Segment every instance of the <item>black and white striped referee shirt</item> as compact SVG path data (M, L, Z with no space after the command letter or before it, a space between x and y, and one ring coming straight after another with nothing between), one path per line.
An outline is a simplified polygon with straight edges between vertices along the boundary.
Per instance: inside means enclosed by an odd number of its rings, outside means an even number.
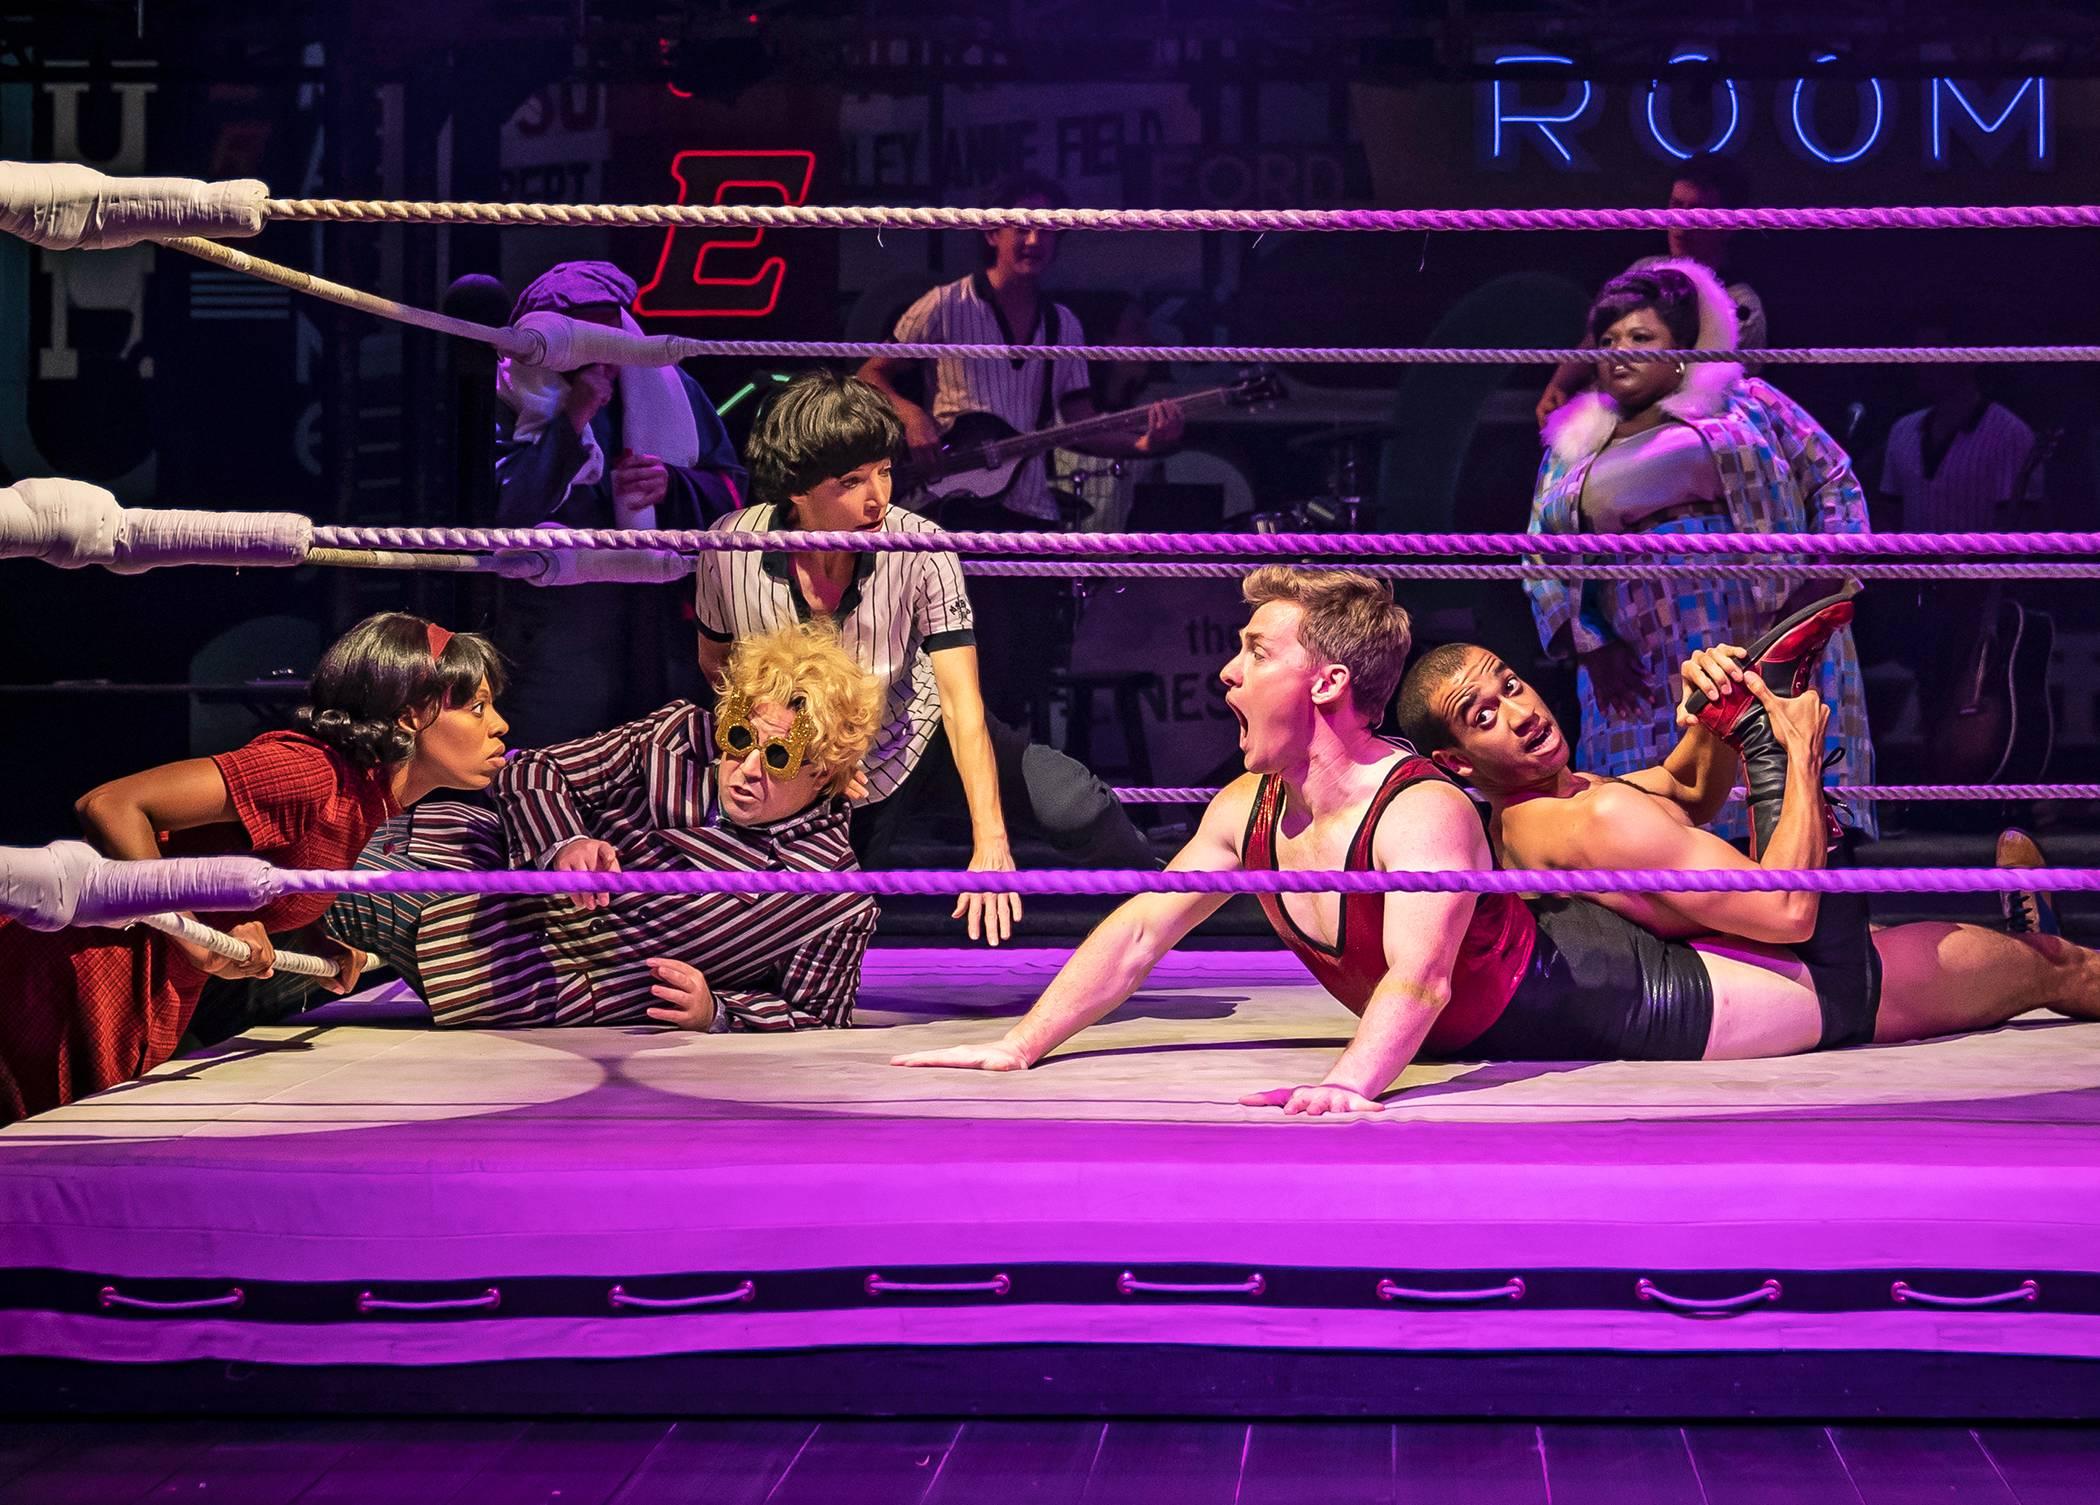
M1055 382L1049 420L1056 423L1059 406L1069 396L1089 390L1087 363L1073 360L971 359L950 358L933 362L931 415L944 432L962 412L986 412L1024 433L1042 428L1044 380ZM983 271L957 281L933 288L908 308L896 324L893 337L900 341L999 344L1082 344L1081 323L1068 308L1043 297L1034 329L1009 333L994 302ZM1054 522L1061 516L1050 494L1046 465L1040 457L1023 461L1000 505L1010 511ZM1057 319L1057 338L1050 342L1045 334L1050 316Z
M871 805L893 794L912 770L940 725L940 704L929 654L975 644L973 613L957 555L950 553L899 553L856 554L856 569L833 618L847 653L885 688L885 721L864 763ZM724 643L811 619L812 612L797 583L785 552L723 552L702 554L696 573L696 619L702 635ZM755 532L794 528L793 512L788 507L760 503L715 521L715 529ZM893 504L878 531L889 533L941 532L935 523Z

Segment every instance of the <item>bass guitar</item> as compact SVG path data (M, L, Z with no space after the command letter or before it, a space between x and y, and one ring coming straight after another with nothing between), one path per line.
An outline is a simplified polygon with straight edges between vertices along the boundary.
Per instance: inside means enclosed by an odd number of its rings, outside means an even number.
M950 506L975 509L995 506L1012 487L1021 466L1053 450L1111 434L1144 430L1148 408L1140 407L1095 416L1024 433L992 414L977 412L960 413L947 431L937 457L929 463L902 462L893 471L894 492L899 498L921 497L914 509L933 515ZM1277 401L1283 393L1275 374L1259 370L1232 384L1172 398L1186 417L1212 410L1258 407Z

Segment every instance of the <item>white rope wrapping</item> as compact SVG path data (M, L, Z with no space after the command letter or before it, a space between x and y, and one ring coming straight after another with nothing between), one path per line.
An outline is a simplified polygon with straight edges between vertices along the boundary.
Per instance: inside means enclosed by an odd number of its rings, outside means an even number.
M192 909L232 912L255 910L279 895L278 869L259 858L239 855L121 862L104 857L82 841L61 841L39 848L0 847L0 913L16 919L29 928L47 931L82 925L124 925L171 910Z
M672 366L701 352L696 348L705 342L668 335L645 335L574 318L557 311L545 310L523 314L513 329L536 342L538 353L530 358L531 363L559 371L569 371L588 364L603 363L618 366Z
M698 558L659 550L617 555L608 551L559 549L532 552L539 565L535 573L523 576L535 585L553 587L583 584L622 583L655 584L674 582L694 575ZM517 556L498 556L508 560Z
M126 247L148 239L182 235L247 236L258 234L264 224L267 186L254 178L214 182L172 177L112 177L82 164L0 162L0 229L47 250L94 250Z
M253 565L294 565L304 562L313 537L311 521L291 513L221 513L193 510L124 508L107 489L62 478L29 478L0 489L0 558L35 558L67 569L98 565L119 573L134 573L161 566L192 564Z
M139 924L185 940L215 954L244 963L252 956L252 946L178 912L144 916ZM274 971L323 979L335 979L339 973L334 963L296 951L277 950L274 959Z

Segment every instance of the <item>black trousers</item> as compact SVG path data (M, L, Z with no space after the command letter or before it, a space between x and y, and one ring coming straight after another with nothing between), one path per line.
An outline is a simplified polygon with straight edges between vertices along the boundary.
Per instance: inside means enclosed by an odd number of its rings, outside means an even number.
M1009 833L1045 839L1074 867L1147 868L1157 866L1149 846L1107 786L1080 763L1060 751L1030 742L1026 734L990 715L986 723L992 744L1003 810ZM968 819L967 801L945 730L937 731L910 775L889 798L854 812L851 841L865 868L888 867L890 851L901 837L948 818Z
M1069 664L1072 587L1069 579L979 578L968 586L974 614L980 683L985 704L990 714L1015 726L1043 725L1034 718L1047 707L1053 672ZM1058 524L995 506L953 516L946 526L986 531L1057 531Z

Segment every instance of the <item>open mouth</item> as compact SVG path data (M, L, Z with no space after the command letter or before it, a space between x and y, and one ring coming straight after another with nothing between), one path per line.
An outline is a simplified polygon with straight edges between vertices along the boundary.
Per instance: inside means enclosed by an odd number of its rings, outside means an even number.
M1545 749L1555 737L1555 730L1549 722L1523 741L1522 746L1527 754L1536 755Z

